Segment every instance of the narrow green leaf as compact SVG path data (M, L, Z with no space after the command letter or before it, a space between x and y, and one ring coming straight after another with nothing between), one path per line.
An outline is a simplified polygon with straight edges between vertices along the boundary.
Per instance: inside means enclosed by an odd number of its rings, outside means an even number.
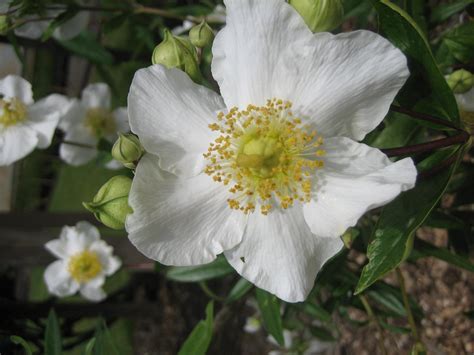
M407 334L411 332L412 331L408 328L396 326L385 322L384 321L379 319L379 322L382 327L388 330L393 333L402 334Z
M83 32L76 37L70 40L64 41L58 41L59 44L68 50L77 55L85 58L96 64L103 64L110 65L114 63L114 58L112 54L108 51L96 40L95 35L90 32Z
M284 341L282 320L280 312L280 303L277 297L261 289L256 288L256 297L257 301L263 321L263 325L270 335L271 334L280 346L285 346Z
M90 339L86 345L86 346L83 353L85 355L93 355L94 345L95 347L96 338L94 337Z
M59 323L54 309L51 309L48 316L45 333L45 355L61 355L62 347L61 336L60 332Z
M427 226L434 228L453 229L460 230L464 230L467 226L462 219L456 217L452 215L447 214L440 211L433 211L426 220L424 224Z
M415 231L419 228L436 205L443 194L459 162L463 150L458 153L458 162L429 180L418 181L413 189L403 193L391 203L384 208L374 230L373 239L368 248L367 253L370 262L364 267L356 289L356 294L363 291L377 280L398 266L408 255Z
M464 63L471 63L474 59L474 22L471 21L456 28L444 36L443 42L447 47L451 55L458 60Z
M206 318L198 323L186 340L179 351L177 355L205 355L210 344L212 339L213 332L214 310L214 306L212 301L206 306Z
M407 82L398 95L398 99L402 106L409 107L413 107L422 99L429 100L433 106L439 106L444 118L459 123L459 114L456 102L453 94L439 68L434 58L429 44L422 31L413 19L403 10L393 3L387 0L372 0L375 8L379 16L379 23L381 29L389 40L396 46L402 50L408 59L411 75Z
M233 272L233 268L229 265L225 257L220 256L216 260L211 263L199 266L193 267L170 267L166 272L166 277L172 280L182 282L194 282L203 281L224 276Z
M443 21L447 19L453 15L459 12L464 10L467 6L474 3L474 0L460 0L462 1L457 1L453 3L445 4L443 3L434 8L432 12L430 17L430 21L434 23L438 23Z
M243 278L240 278L228 294L226 302L229 303L233 302L241 298L242 297L252 289L253 285L253 284Z
M27 341L21 337L19 336L12 335L11 337L10 335L10 339L14 344L21 345L25 351L26 355L32 355L32 351Z
M313 303L307 302L303 302L305 303L297 303L293 305L298 309L311 316L320 321L327 323L327 322L331 322L332 318L331 319L331 314L329 313L324 309L320 306Z
M96 329L94 337L95 339L93 346L93 355L101 355L105 354L110 355L122 355L122 353L118 348L104 320L100 319Z

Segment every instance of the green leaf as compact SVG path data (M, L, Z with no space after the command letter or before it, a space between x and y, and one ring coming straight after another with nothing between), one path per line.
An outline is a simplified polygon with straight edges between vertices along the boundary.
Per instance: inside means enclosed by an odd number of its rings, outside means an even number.
M413 189L403 193L391 203L384 208L374 230L373 239L368 248L367 253L370 262L364 267L356 289L356 294L360 293L380 278L398 266L409 254L415 231L419 228L436 205L446 189L450 179L462 155L462 148L458 154L458 161L448 169L427 180L418 181Z
M177 355L205 355L208 348L210 344L212 339L213 332L214 306L212 301L206 307L206 316L205 320L201 320L196 326L186 340L179 351Z
M85 349L84 350L83 355L93 355L94 345L95 347L96 338L94 337L90 339L86 345Z
M373 138L367 142L369 145L380 149L397 147L407 145L413 137L419 131L419 127L416 121L412 118L408 118L401 114L393 112L392 111L384 121L385 128Z
M240 278L231 290L228 295L226 301L228 303L234 302L242 297L252 289L253 285L253 284L243 278Z
M280 312L280 303L277 297L261 289L256 288L256 297L257 301L263 321L263 325L270 335L271 334L280 346L285 346L284 341L282 320Z
M463 220L459 218L452 215L447 214L440 211L433 211L426 220L424 224L427 226L434 228L450 229L463 230L467 227Z
M44 41L48 40L53 34L56 29L71 19L78 14L79 10L79 7L75 4L71 4L68 9L60 14L52 21L51 21L46 29L43 33L41 40Z
M219 256L216 260L211 263L194 267L170 267L166 272L166 277L172 280L182 282L194 282L203 281L224 276L233 272L233 269L228 263L224 256Z
M32 351L27 341L21 337L19 336L12 335L11 337L10 335L10 339L14 344L21 345L25 351L26 355L32 355Z
M438 23L443 21L447 19L453 15L459 12L464 10L467 6L474 3L474 0L461 0L453 3L443 4L439 5L433 9L429 20L433 23Z
M101 355L105 354L110 355L120 355L122 354L119 350L104 320L101 318L97 326L96 331L94 336L95 340L93 347L93 355Z
M393 333L400 334L407 334L411 332L412 331L408 328L401 327L397 326L387 323L382 320L379 319L379 322L382 327L388 330Z
M45 333L45 355L61 355L62 347L61 335L60 332L59 323L54 309L51 309L48 316Z
M322 327L314 326L310 326L310 331L313 336L325 342L333 342L336 340L330 331Z
M443 113L443 117L456 123L459 123L459 114L456 102L453 94L442 74L439 69L431 51L430 46L422 31L413 19L403 10L388 0L372 0L375 8L379 16L379 23L381 29L389 40L396 46L401 49L408 59L411 75L407 82L398 95L398 99L402 106L409 107L414 107L419 100L424 99L429 99L434 106L439 106Z
M466 63L471 63L474 59L474 22L469 22L456 28L444 36L443 41L452 56L461 62Z
M85 58L96 64L101 64L112 65L114 62L114 58L112 54L108 51L98 42L93 33L89 32L83 32L74 38L66 41L62 40L58 41L59 44L68 50L77 55Z
M424 257L434 257L444 261L450 264L474 273L474 264L471 263L468 258L452 253L448 249L444 248L439 248L426 242L421 240L417 240L416 244L416 248L413 252L412 258L416 260L416 259Z
M307 302L303 302L305 303L298 303L294 304L295 307L300 310L318 320L326 323L332 321L331 314L327 312L327 311L320 306L313 303Z

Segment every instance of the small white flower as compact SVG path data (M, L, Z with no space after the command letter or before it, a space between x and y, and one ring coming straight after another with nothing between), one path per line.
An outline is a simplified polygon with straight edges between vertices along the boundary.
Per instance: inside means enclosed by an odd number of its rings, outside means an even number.
M15 75L21 75L21 63L16 54L13 46L5 43L0 43L0 59L1 57L0 66L0 79L10 74Z
M59 128L65 132L65 142L78 143L79 145L63 143L60 147L60 157L69 164L76 166L83 165L95 158L98 154L97 146L100 139L104 139L112 143L118 138L117 132L125 133L129 131L127 108L121 107L111 111L111 95L109 87L103 83L89 84L83 91L81 99L74 99L71 107L59 124ZM123 167L120 163L112 160L107 166L112 169Z
M391 103L409 75L405 56L383 37L366 30L334 35L327 33L313 34L296 11L283 0L227 0L227 25L216 36L213 46L212 72L219 85L222 97L206 88L195 84L181 71L156 65L137 71L131 86L128 101L130 124L147 152L138 164L128 200L134 212L127 217L126 226L131 242L148 257L168 265L198 265L213 261L222 252L237 272L249 281L289 302L303 301L311 290L317 273L325 262L342 248L341 235L367 211L390 202L401 192L414 187L417 173L412 160L407 158L393 163L379 150L357 142L378 126L388 112Z
M70 296L79 291L84 298L97 302L105 299L106 295L102 288L105 281L105 277L113 274L118 270L121 265L121 261L115 256L113 256L113 248L100 239L100 235L98 229L89 223L84 221L78 223L73 227L67 226L63 227L59 239L52 240L45 244L46 249L59 259L48 266L44 274L44 279L50 293L60 297Z
M0 80L0 166L9 165L31 153L37 147L43 149L48 147L51 143L52 138L60 118L69 105L69 99L61 95L53 94L35 103L33 99L33 95L30 83L21 77L14 75L9 75Z

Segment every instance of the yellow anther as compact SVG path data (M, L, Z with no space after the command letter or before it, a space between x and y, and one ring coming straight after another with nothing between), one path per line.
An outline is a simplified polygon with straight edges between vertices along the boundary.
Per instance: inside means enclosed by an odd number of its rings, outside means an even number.
M68 264L68 269L70 273L72 278L81 283L87 282L96 277L101 271L103 267L101 263L98 255L94 252L87 250L72 256Z
M15 125L24 121L27 117L27 109L24 103L20 100L16 98L9 99L11 100L6 100L0 99L0 125L7 127Z

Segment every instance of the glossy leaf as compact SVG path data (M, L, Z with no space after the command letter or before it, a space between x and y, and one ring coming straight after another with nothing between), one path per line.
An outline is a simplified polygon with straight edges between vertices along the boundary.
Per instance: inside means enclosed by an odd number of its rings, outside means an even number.
M229 264L225 258L221 256L211 263L203 265L198 266L182 267L171 267L167 270L166 275L167 278L175 281L184 282L194 282L203 281L223 276L233 272L233 268Z
M58 319L54 310L55 309L51 309L48 316L45 333L45 355L61 355L62 349L62 343L61 336Z
M206 318L198 323L186 340L179 351L177 355L205 355L210 344L212 339L213 331L214 313L214 309L213 302L210 302L206 307Z
M284 341L282 320L280 312L280 303L277 297L261 289L256 288L256 297L260 312L262 316L263 322L264 327L270 335L272 335L279 345L284 346Z

